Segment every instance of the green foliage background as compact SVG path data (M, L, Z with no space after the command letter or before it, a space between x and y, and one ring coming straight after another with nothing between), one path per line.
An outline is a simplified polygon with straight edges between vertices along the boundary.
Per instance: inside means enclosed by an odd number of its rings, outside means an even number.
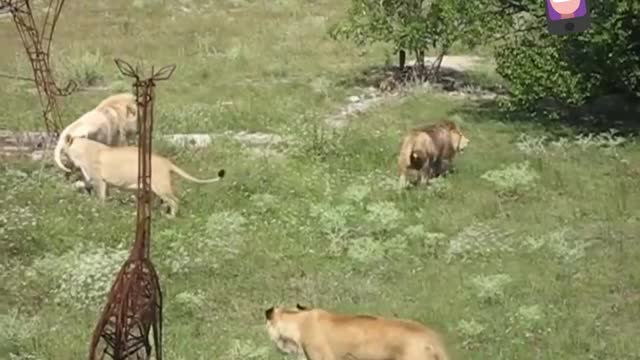
M500 103L504 109L537 112L539 101L552 98L559 107L572 108L606 94L640 95L640 2L636 0L606 1L592 1L588 3L592 19L592 27L583 33L560 36L548 34L544 5L538 0L479 0L475 1L451 0L352 0L347 17L333 26L329 32L333 37L350 39L359 45L380 41L392 44L396 52L402 49L436 51L444 55L456 44L471 48L481 43L490 44L497 64L497 71L509 84L510 98Z

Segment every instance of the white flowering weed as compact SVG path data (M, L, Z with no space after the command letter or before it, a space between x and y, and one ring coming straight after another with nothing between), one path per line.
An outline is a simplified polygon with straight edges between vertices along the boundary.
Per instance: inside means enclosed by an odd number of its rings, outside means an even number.
M467 349L473 348L475 346L480 342L481 342L481 338L486 329L485 325L472 319L470 320L465 320L463 319L458 322L456 327L458 333L462 336L463 340L463 347Z
M566 228L562 228L539 236L528 236L524 238L522 242L524 250L531 252L542 251L547 252L555 256L555 258L565 263L574 263L583 258L586 254L586 250L591 244L591 242L586 241L578 236L572 229Z
M498 302L502 300L504 296L504 287L512 281L512 277L507 274L497 274L495 275L489 275L485 276L481 275L473 277L471 281L475 288L477 297L482 301L487 302Z
M547 139L547 136L533 136L526 133L521 133L516 142L516 147L522 152L528 155L538 154L542 154L546 153L545 143Z
M361 203L367 196L371 192L371 188L369 186L360 184L353 184L348 186L341 196L353 202L357 203Z
M373 229L378 230L391 229L397 227L404 215L396 206L393 202L385 201L380 201L367 206L367 213L365 218L369 226Z
M597 134L590 133L577 135L573 137L560 137L551 141L548 136L533 136L526 133L521 133L516 140L516 147L522 152L528 155L534 155L545 154L549 152L548 150L553 151L560 150L563 154L573 148L583 151L595 148L601 148L605 151L610 151L628 142L628 139L621 135L617 135L618 131L614 129L610 129L609 131Z
M54 302L79 308L96 305L103 301L113 282L116 274L128 256L128 251L124 250L99 247L84 249L78 247L60 256L53 256L49 255L34 262L32 269L43 276L50 276L53 288L51 291Z
M516 163L505 166L499 169L487 171L480 177L483 179L490 182L495 185L498 191L505 193L512 193L518 190L525 190L533 185L533 182L539 178L539 176L534 170L530 168L529 162L526 161L521 163Z
M448 261L455 259L459 259L463 261L496 253L505 253L513 251L511 233L496 229L495 227L488 224L480 223L468 225L451 238L446 254Z

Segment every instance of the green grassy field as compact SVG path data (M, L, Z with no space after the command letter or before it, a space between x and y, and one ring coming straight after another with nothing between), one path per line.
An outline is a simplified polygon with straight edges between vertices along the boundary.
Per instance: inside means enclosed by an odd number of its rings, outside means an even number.
M232 139L220 139L205 149L189 150L157 141L154 148L197 177L211 176L224 167L228 176L221 183L201 185L174 178L182 207L173 221L154 212L152 257L161 278L165 299L165 358L170 359L281 359L265 332L263 310L274 304L306 304L342 311L410 318L424 322L445 334L455 359L640 359L640 270L637 259L640 255L640 147L634 139L605 136L556 138L533 125L500 122L469 101L425 89L415 90L400 101L389 101L352 119L347 127L334 131L323 122L348 102L346 97L362 92L351 85L360 71L385 62L385 48L378 47L366 52L326 38L326 28L343 14L347 3L341 0L114 1L67 2L54 43L56 66L62 80L72 77L93 87L63 99L66 125L112 92L129 89L129 81L118 76L112 58L145 59L147 65L179 64L173 78L157 85L156 134L182 132L263 131L287 137L287 143L265 149L246 146ZM0 165L0 359L86 359L89 340L107 291L133 240L135 207L130 193L113 191L106 204L73 189L51 162L22 162L4 157ZM395 164L401 134L408 128L453 114L472 143L456 163L456 172L428 188L399 192ZM0 78L0 129L41 129L40 108L31 84ZM30 74L12 22L0 19L0 72Z

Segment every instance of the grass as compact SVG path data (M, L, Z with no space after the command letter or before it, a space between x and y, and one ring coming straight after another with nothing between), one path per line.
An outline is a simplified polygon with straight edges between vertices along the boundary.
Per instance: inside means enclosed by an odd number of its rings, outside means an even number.
M56 50L73 43L63 55L83 58L83 48L99 71L87 68L80 73L97 74L107 86L129 82L118 77L110 57L141 58L158 65L176 62L180 65L172 80L157 84L157 133L240 130L275 132L295 140L268 153L223 138L204 150L185 150L156 141L154 148L196 176L213 175L223 166L229 174L223 182L203 186L176 179L181 207L175 220L154 216L152 257L160 275L165 297L165 351L167 359L280 359L264 331L263 310L272 305L304 303L342 311L405 317L425 322L445 334L456 359L639 359L640 345L637 340L640 293L640 275L638 269L640 218L640 147L632 138L620 143L610 136L554 138L533 125L501 123L494 118L457 116L472 144L456 163L458 171L429 188L403 192L396 189L395 159L402 131L418 123L429 122L469 106L465 100L417 90L402 101L385 104L355 118L345 130L330 130L321 121L358 91L339 84L353 73L381 61L383 55L373 52L361 58L349 45L328 41L323 30L347 6L341 1L135 1L131 15L121 1L65 4L63 17L78 19L61 24L55 42ZM89 339L111 281L133 239L134 205L129 193L113 191L106 205L73 190L53 164L2 160L0 175L0 359L74 359L86 357ZM25 83L0 79L0 100L7 111L0 113L0 129L40 129L38 100ZM0 37L8 40L0 55L2 71L25 67L17 61L22 55L12 23L0 22ZM64 100L66 124L106 95L108 90L90 88Z

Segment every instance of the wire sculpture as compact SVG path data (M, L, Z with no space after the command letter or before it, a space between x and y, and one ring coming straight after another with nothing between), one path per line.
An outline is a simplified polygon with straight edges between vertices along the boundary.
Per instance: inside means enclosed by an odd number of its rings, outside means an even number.
M36 24L33 14L30 0L0 0L0 8L8 9L11 14L31 64L42 110L45 124L48 135L58 136L61 128L61 116L57 102L56 96L67 96L77 89L77 85L74 80L69 81L65 88L58 87L53 78L50 65L50 50L54 32L57 23L65 0L49 0L46 9L44 20L39 30Z
M94 330L90 347L89 360L102 360L107 355L114 360L141 360L150 358L152 350L149 338L149 332L152 327L156 359L162 360L162 294L158 277L150 258L151 196L151 150L153 122L154 90L156 81L165 80L171 77L176 66L172 65L166 66L155 72L152 66L150 78L140 80L140 72L121 59L116 59L115 63L122 74L135 79L134 88L138 111L138 130L139 138L136 237L128 258L123 265L112 286L106 304Z

